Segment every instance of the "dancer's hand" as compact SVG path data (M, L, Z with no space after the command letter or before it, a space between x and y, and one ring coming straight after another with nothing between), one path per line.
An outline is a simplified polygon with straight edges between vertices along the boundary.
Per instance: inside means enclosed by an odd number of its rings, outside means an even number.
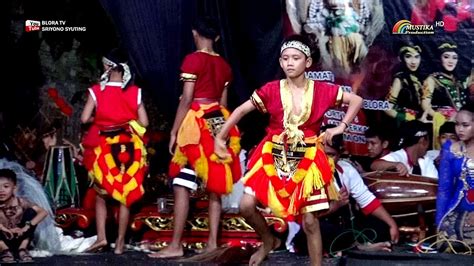
M324 137L324 141L330 145L332 145L332 138L336 135L342 134L344 132L345 126L342 122L339 126L332 128L326 129Z
M216 137L215 139L214 146L214 152L220 160L221 159L226 159L230 157L230 155L228 152L226 144L226 141L220 138Z
M172 156L174 153L174 147L176 143L176 134L172 134L170 135L169 148L169 152Z

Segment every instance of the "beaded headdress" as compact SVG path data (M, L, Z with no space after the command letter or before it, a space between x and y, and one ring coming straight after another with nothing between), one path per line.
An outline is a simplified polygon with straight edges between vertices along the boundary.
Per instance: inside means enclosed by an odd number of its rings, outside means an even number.
M311 51L308 45L296 40L292 40L284 43L281 48L280 55L285 49L289 48L293 48L296 49L300 51L308 57L312 56L311 55Z

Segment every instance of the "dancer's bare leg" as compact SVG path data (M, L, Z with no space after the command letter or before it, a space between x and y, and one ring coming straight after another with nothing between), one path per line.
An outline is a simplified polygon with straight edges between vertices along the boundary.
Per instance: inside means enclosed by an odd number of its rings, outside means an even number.
M263 262L266 257L272 250L278 248L282 242L278 238L274 237L268 227L264 218L260 212L256 208L257 201L254 196L248 194L244 194L241 200L240 205L240 211L241 215L245 218L247 223L252 226L257 233L262 239L263 243L261 247L251 256L249 263L250 266L259 265Z
M93 245L86 250L86 252L93 252L97 251L106 246L107 246L106 231L105 226L106 228L107 209L105 199L98 195L96 196L95 207L95 214L97 237L97 239Z
M118 236L116 240L116 243L114 253L117 254L122 254L124 249L124 242L125 236L129 222L129 208L122 204L120 205L119 216L119 223Z
M173 235L172 240L170 244L162 250L156 253L150 254L149 257L156 258L165 258L180 257L184 255L184 253L181 241L189 209L189 202L190 194L188 189L182 186L174 185L174 212Z
M209 236L206 248L205 247L205 252L210 252L216 249L217 247L217 240L222 209L221 200L220 196L214 193L210 193L209 196Z
M307 238L308 252L310 256L311 266L320 266L322 263L322 240L321 236L319 220L314 213L305 213L303 216L303 229L306 234Z

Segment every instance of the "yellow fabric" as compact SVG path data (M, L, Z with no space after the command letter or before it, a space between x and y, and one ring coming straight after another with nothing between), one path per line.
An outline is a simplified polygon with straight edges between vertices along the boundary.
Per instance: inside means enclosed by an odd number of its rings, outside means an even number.
M177 148L173 156L172 161L181 167L184 167L188 161L188 160L184 153L181 152L179 148Z
M197 124L196 118L200 118L204 115L204 111L219 104L217 103L205 104L200 105L200 109L197 111L190 109L188 111L180 126L178 133L176 142L178 147L181 147L192 144L198 144L200 139L201 134L198 123Z
M143 137L146 132L146 128L139 124L136 120L133 120L129 122L130 127L141 137Z
M313 102L314 82L313 80L307 80L303 98L302 108L299 114L293 114L293 96L289 87L286 79L282 79L284 80L280 80L280 90L281 100L283 107L284 114L283 119L284 131L281 136L280 142L283 142L283 136L286 136L289 142L291 142L293 147L296 147L297 144L304 144L304 133L298 127L303 124L307 121L311 113L312 103Z
M226 175L225 173L226 183L226 193L231 193L233 188L233 180L231 168L229 164L227 164L225 165L225 169Z
M258 95L256 91L254 91L250 99L252 100L252 102L259 111L263 113L267 113L267 110L263 102L259 96Z
M278 217L284 217L288 216L288 213L286 212L284 207L280 202L278 198L274 188L271 183L270 181L269 183L268 196L268 207L272 210L273 214L277 216Z
M416 119L416 118L413 114L409 113L405 113L405 120L407 121L411 121Z
M433 145L434 149L438 150L441 148L439 142L438 143L439 130L442 125L446 122L446 118L440 113L436 111L433 117Z
M179 131L177 135L177 140L176 142L178 147L182 147L191 144L199 144L200 134L199 126L195 118L198 116L198 112L195 111L190 109L187 113L180 126Z
M196 81L197 79L197 75L189 73L181 73L180 76L180 80L183 81Z
M200 177L204 183L205 184L206 184L208 180L208 176L209 168L208 161L204 153L202 146L200 146L200 156L196 161L194 167L196 174L196 175Z
M328 198L331 200L338 200L340 199L339 195L340 196L335 184L334 176L333 174L333 178L331 181L327 186ZM334 174L336 170L335 167L335 163L333 159L334 158L328 157L328 162L330 166L332 173Z
M261 158L260 158L250 170L241 178L241 181L245 184L248 179L253 176L254 176L257 171L262 168L263 164L263 162Z

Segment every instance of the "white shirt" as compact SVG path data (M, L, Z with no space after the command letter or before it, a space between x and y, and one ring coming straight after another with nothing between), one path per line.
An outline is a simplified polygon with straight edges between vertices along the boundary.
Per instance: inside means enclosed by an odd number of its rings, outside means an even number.
M433 178L438 178L438 173L433 161L430 157L423 157L418 159L418 164L420 168L422 177L423 176ZM400 150L393 152L390 153L382 157L381 159L390 162L400 162L404 164L407 168L408 169L410 174L413 172L413 166L409 164L408 156L405 150L404 149L400 149Z
M339 175L340 180L345 187L348 191L351 197L355 199L357 203L362 209L370 204L376 198L372 192L368 188L363 181L363 180L358 171L348 162L344 160L339 160L336 164L340 167L336 167Z
M428 150L425 156L423 157L428 158L434 161L437 159L440 154L440 150Z

